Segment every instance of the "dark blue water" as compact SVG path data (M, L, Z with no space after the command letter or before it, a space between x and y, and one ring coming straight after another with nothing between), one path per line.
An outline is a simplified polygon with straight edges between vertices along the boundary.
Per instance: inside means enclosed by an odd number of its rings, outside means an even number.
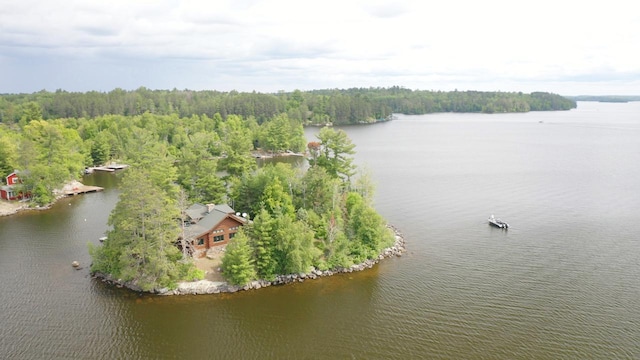
M401 258L389 259L369 271L297 284L229 295L166 297L141 296L106 286L88 277L87 242L96 243L106 228L106 219L117 199L117 176L103 174L86 180L107 187L104 192L63 200L50 211L0 218L0 355L9 359L178 358L407 359L411 358L470 359L640 359L640 127L640 104L581 103L573 111L518 114L437 114L422 116L401 116L389 123L344 128L357 146L356 163L369 171L377 185L376 208L405 234L409 252ZM489 227L486 219L492 213L511 224L509 231ZM76 272L69 263L79 259L85 268ZM310 140L319 129L306 129Z

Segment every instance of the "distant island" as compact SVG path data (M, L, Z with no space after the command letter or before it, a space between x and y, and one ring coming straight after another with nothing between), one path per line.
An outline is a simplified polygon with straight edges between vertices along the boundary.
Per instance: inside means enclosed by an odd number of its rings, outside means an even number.
M577 96L568 96L568 98L577 101L582 101L603 102L612 102L623 103L636 101L640 101L640 96L622 95L581 95Z
M184 117L195 115L212 117L218 113L223 119L230 115L236 115L246 118L254 118L260 124L280 114L287 114L288 118L306 125L334 124L339 125L366 123L388 120L392 114L423 114L444 112L493 113L568 110L576 107L575 100L555 94L540 92L525 93L519 92L445 91L414 90L396 86L387 88L366 88L334 89L269 93L204 90L200 91L184 90L152 90L142 87L132 91L117 89L107 92L92 91L88 92L42 91L30 94L0 94L0 123L18 123L26 112L39 111L44 120L64 118L94 118L106 115L137 116L146 113Z

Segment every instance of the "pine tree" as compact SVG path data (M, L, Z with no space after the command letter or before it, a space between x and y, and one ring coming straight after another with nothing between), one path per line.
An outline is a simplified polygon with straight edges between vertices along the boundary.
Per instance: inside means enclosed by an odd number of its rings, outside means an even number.
M178 222L179 210L174 201L170 199L145 171L135 168L130 168L123 179L120 199L109 218L108 224L114 228L107 233L107 239L102 246L90 250L93 258L92 272L101 272L134 284L146 291L163 287L173 287L183 273L188 272L190 263L186 265L177 263L182 257L175 244L180 232Z
M222 266L226 280L233 285L243 285L256 278L256 273L252 256L252 249L249 244L249 240L244 231L240 230L229 243L226 248L225 254L222 260Z
M321 143L321 149L315 164L324 168L330 176L338 177L348 181L355 172L355 165L352 164L353 160L351 155L356 154L354 150L355 146L348 137L346 133L341 129L336 131L332 128L324 127L317 136Z
M274 229L274 220L266 210L262 209L258 215L254 219L252 227L252 239L256 262L255 264L257 273L260 278L271 280L274 279L277 274L277 259L275 258Z

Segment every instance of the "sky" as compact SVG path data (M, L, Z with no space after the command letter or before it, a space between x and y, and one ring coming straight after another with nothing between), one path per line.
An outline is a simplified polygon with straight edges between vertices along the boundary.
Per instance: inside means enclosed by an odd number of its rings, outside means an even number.
M538 91L546 91L566 95L640 95L640 12L631 0L586 1L562 0L515 1L511 0L448 0L444 1L372 0L207 0L104 0L0 0L0 93L29 93L43 90L89 91L132 90L138 88L269 92L337 88L398 86L419 90Z

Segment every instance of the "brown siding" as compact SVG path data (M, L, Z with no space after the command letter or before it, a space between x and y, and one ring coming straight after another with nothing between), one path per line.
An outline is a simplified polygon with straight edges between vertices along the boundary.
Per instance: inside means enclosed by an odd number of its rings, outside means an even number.
M242 223L230 217L227 217L218 224L213 230L210 234L209 239L209 248L213 247L227 244L229 240L229 235L236 232L238 230L230 228L238 227L242 226ZM223 236L223 241L214 242L214 236Z
M243 224L239 221L229 216L228 216L220 222L214 228L198 237L193 245L194 249L194 257L202 257L206 255L206 251L210 248L227 244L229 240L229 235L236 232L238 229L231 229L235 227L241 227ZM223 236L223 241L215 242L214 241L215 236ZM204 245L198 245L198 239L204 238Z

